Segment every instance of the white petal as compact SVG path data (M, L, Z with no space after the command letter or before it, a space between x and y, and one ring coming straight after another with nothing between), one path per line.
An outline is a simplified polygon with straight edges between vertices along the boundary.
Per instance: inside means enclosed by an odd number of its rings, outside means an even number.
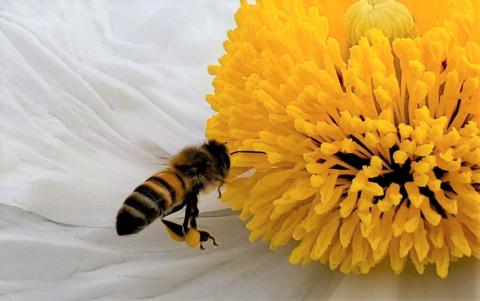
M220 246L216 247L206 243L207 250L190 249L181 243L176 243L168 239L161 229L161 223L156 223L139 234L128 237L116 237L112 227L81 227L57 224L19 209L1 205L0 210L1 223L0 243L1 253L0 286L3 295L9 300L90 300L98 298L108 300L132 300L136 299L161 300L349 300L452 300L459 296L461 300L475 300L479 293L475 273L480 267L476 260L463 260L452 267L447 280L440 280L431 269L423 276L418 276L411 266L400 276L393 275L389 267L384 264L367 275L345 275L314 263L304 268L288 264L288 247L273 252L262 242L248 243L245 229L234 215L212 214L208 217L200 218L199 223L216 235Z
M163 166L166 157L187 145L201 143L206 120L212 113L204 98L211 90L210 77L207 73L208 65L216 62L222 51L221 45L227 29L232 26L232 18L235 6L227 3L213 6L195 1L185 2L142 2L138 4L119 3L79 2L69 5L59 1L46 4L22 2L8 2L0 14L0 122L2 142L0 163L2 167L0 189L5 192L0 202L18 206L58 221L86 225L110 225L117 207L136 185ZM222 208L213 195L203 206L202 210Z

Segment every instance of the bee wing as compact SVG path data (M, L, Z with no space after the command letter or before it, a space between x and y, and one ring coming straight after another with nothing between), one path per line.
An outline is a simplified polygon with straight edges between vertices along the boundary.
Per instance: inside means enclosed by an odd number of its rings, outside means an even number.
M152 158L157 159L161 162L165 162L169 160L172 156L171 154L167 152L164 148L160 147L160 145L148 139L145 139L141 141L140 140L139 145L150 154L151 154Z

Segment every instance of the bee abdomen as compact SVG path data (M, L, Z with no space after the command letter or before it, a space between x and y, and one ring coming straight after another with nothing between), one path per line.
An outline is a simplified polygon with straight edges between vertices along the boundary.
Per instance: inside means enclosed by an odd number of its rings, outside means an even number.
M125 200L124 204L133 208L140 213L146 221L151 222L160 215L163 209L159 207L157 203L148 196L136 190Z
M141 202L149 207L153 207L157 209L158 209L159 212L158 212L157 216L161 214L161 212L166 210L168 206L168 201L162 194L158 192L153 188L152 189L152 184L148 182L145 182L145 183L137 187L132 194L136 193L141 195L146 198L146 199Z
M169 206L170 202L161 189L151 182L145 182L134 190L124 202L117 216L117 233L120 235L125 235L137 233L153 222L157 218L162 216Z
M117 234L124 235L136 233L140 231L154 221L157 217L162 217L178 205L178 201L183 199L184 191L184 183L182 178L172 172L165 171L156 174L137 187L134 191L124 202L117 216Z
M165 180L162 177L155 175L148 179L146 183L152 182L156 185L160 186L166 189L167 190L170 197L170 199L173 203L176 199L176 192L174 188Z

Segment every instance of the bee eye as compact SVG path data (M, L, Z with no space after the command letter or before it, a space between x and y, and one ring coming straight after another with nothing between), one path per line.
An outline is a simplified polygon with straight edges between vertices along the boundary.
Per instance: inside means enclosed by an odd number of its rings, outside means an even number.
M181 172L183 173L187 172L190 168L188 166L184 165L179 165L175 167L177 168L176 169Z

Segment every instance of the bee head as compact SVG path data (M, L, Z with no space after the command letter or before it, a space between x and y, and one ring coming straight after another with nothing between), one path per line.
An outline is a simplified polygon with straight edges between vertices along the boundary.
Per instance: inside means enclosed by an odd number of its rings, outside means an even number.
M212 140L198 147L189 147L184 149L172 159L171 164L175 169L189 177L197 178L202 182L209 182L216 178L224 178L226 175L230 166L230 162L226 146L220 143Z
M226 174L230 167L230 159L228 153L227 147L224 144L214 140L209 140L208 143L204 144L204 146L207 150L212 156L214 159L215 157L215 162L218 168Z

